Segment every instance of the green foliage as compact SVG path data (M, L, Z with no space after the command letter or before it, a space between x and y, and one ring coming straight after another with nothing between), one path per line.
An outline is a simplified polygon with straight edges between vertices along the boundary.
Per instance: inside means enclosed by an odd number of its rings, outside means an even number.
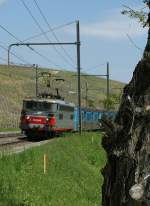
M43 146L26 151L17 155L3 156L0 159L0 206L71 206L100 206L100 193L103 180L100 174L100 167L104 166L106 159L105 151L100 146L100 141L101 137L100 133L83 133L81 137L76 134L66 134L66 137L54 139L51 143ZM45 175L43 173L43 155L45 152L48 156L48 169Z
M94 100L92 99L87 99L87 103L88 105L86 106L94 108L95 107L94 102Z
M130 18L134 18L138 20L140 24L141 22L142 26L146 26L147 24L147 18L148 14L145 12L141 10L142 11L138 11L134 10L127 6L124 6L125 9L121 12L123 15L126 15L130 17Z
M116 105L119 104L121 96L121 94L111 94L110 93L109 98L105 98L103 101L103 105L105 109L114 110L116 109Z
M143 4L144 3L148 5L150 4L150 0L143 0Z

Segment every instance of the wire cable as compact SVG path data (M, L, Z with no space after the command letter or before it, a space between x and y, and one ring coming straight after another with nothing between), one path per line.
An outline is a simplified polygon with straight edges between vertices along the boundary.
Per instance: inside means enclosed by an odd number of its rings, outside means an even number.
M0 57L0 58L3 62L7 62L7 59L6 59L2 57Z
M40 7L37 2L37 0L33 0L34 3L36 7L39 11L44 20L47 25L53 36L56 40L59 44L60 42L57 36L52 28L49 23L46 17L42 11ZM73 64L74 62L73 58L68 54L68 53L62 45L60 45L60 46L66 55Z
M25 8L28 12L30 16L31 16L35 23L43 34L49 43L51 43L50 39L49 38L45 33L44 35L44 30L42 28L39 23L33 15L31 11L27 5L24 0L20 0ZM64 60L68 62L68 64L72 66L68 61L57 49L55 45L53 45L53 47L57 54L63 58Z
M26 64L31 64L29 62L25 60L21 57L17 55L13 52L10 52L12 55L22 62ZM8 49L2 45L0 43L0 48L1 48L6 51L8 52Z
M44 55L39 52L32 47L31 46L27 46L29 49L44 59L50 63L56 66L61 66L57 64ZM20 41L18 42L23 43L23 41L22 41L17 37L9 31L4 27L1 25L0 24L0 28L6 32L17 41Z
M135 48L141 51L142 51L142 49L136 45L136 44L128 33L126 33L126 35L128 39Z
M25 42L36 38L48 33L52 31L50 30L46 30L48 31L45 31L41 33L39 33L35 35L29 37L23 40L23 42ZM53 31L56 30L60 29L75 23L75 21L71 21L73 22L69 22L65 24L52 28Z
M107 64L105 63L101 63L103 64L98 64L90 67L86 69L85 68L81 68L82 70L82 72L88 72L86 71L87 69L90 70L92 68L96 68L101 66L105 66Z

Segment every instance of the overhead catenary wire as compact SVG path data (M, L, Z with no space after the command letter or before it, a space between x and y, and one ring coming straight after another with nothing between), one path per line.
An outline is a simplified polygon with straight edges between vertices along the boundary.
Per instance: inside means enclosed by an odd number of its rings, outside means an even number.
M23 59L24 58L17 55L13 52L10 52L13 56L22 62L26 64L31 64L29 62ZM8 50L6 47L0 44L0 48L1 48L7 52Z
M90 70L92 68L96 68L101 66L105 66L107 64L105 63L101 63L103 64L98 64L94 66L92 66L88 68L86 68L86 69L82 67L81 69L82 73L85 72L83 73L89 72L86 70Z
M31 16L35 23L43 34L49 43L51 43L50 39L49 38L45 33L44 35L44 30L43 29L39 23L33 15L31 11L27 5L24 0L20 0L25 8L28 12L30 16ZM55 45L53 45L53 47L57 54L63 58L64 60L65 61L70 65L72 66L72 63L71 65L69 61L68 63L68 61L57 49Z
M129 34L127 32L126 35L128 39L133 46L140 51L142 51L142 49L136 45L136 44Z
M31 46L27 46L29 49L44 59L50 63L55 65L56 66L61 66L57 64L44 55L37 51L33 48ZM6 32L17 41L21 42L22 43L23 43L20 39L13 34L4 27L5 26L0 25L0 28Z
M34 3L36 7L40 13L48 27L51 32L53 36L56 40L59 44L60 42L57 36L52 28L49 23L47 19L39 5L38 6L37 0L33 0ZM66 55L73 64L74 62L73 58L68 54L68 53L62 45L60 45L61 48Z
M18 64L20 63L11 62L11 65L16 65L14 66L18 65L22 65L27 66L28 65L29 66L33 66L29 64L30 65L26 64L20 64L22 63ZM6 65L7 61L8 60L2 57L0 57L0 60L4 62L5 64L2 65Z
M22 42L26 42L30 40L34 39L38 37L43 36L43 35L48 33L52 31L50 30L46 30L48 31L45 31L41 33L39 33L35 35L29 37L23 40ZM63 24L59 26L52 28L53 31L56 30L60 29L75 23L77 21L71 21L73 22L69 22L65 24Z
M2 62L7 62L7 59L6 59L2 57L0 57L0 60L4 61Z

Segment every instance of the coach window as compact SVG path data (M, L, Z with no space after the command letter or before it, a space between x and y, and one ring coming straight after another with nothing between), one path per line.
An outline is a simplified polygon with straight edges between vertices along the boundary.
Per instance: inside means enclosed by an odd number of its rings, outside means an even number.
M90 120L91 115L90 112L87 112L87 120Z
M95 120L98 120L99 114L97 112L96 115Z
M98 119L101 119L102 115L102 112L99 112L98 117Z

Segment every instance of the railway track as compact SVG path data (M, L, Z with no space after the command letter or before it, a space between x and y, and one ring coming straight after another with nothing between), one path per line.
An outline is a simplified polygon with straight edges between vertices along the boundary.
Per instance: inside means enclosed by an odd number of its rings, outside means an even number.
M0 132L0 140L1 138L14 137L22 137L23 135L19 132Z
M29 141L26 137L26 136L19 134L15 135L17 136L13 135L11 137L11 135L0 137L0 154L3 153L1 154L9 153L7 154L17 153L25 151L25 150L33 147L40 146L44 144L50 143L50 142L54 140L52 139L45 140Z
M24 143L27 142L25 143L30 142L24 137L26 136L20 135L9 135L7 136L0 136L0 148L5 147L13 146L14 144L14 146L20 144Z

